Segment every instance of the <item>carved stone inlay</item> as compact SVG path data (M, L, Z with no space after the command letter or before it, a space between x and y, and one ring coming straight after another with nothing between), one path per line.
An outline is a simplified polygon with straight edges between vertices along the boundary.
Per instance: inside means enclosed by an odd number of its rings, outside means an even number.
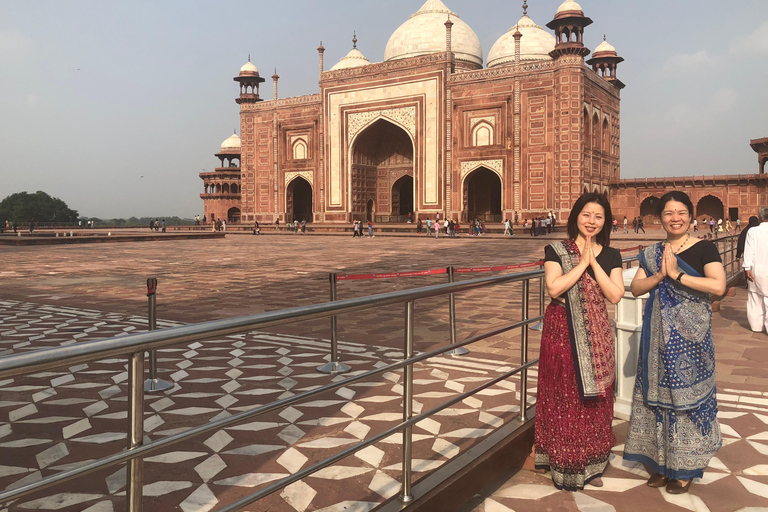
M474 129L475 126L479 123L484 121L495 127L495 116L484 116L486 117L482 117L472 118L470 122L470 130Z
M285 182L284 183L285 189L291 181L297 177L301 177L308 181L308 183L313 187L313 170L305 170L307 171L290 172L286 172L284 178Z
M461 177L462 181L470 173L480 167L485 167L496 172L503 181L503 168L504 164L502 159L495 159L491 160L461 161Z
M413 170L394 170L390 172L390 186L394 184L397 180L407 175L413 177Z
M348 116L348 144L351 144L354 137L374 120L383 117L395 122L395 123L404 128L415 138L416 132L416 106L365 112L353 113Z

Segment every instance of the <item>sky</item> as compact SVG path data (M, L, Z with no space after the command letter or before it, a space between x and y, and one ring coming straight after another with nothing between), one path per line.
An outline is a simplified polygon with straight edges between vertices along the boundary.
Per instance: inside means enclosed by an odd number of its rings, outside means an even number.
M137 216L177 216L190 218L203 212L201 171L216 168L219 145L239 127L238 85L232 79L249 56L266 79L261 96L272 98L270 75L278 69L280 98L317 93L317 45L323 41L326 71L350 50L353 30L357 32L358 47L373 63L382 61L389 37L425 0L294 0L290 2L231 0L104 1L100 0L0 0L0 199L16 192L42 190L63 200L82 215L106 218ZM580 5L594 23L585 30L585 44L593 50L605 35L624 59L616 75L628 86L621 92L621 178L684 175L743 174L758 172L757 156L749 146L749 140L768 136L768 0L648 0L641 2L610 0L580 0ZM485 58L495 41L520 19L522 0L443 0L479 35ZM542 27L553 18L561 0L530 0L528 14Z

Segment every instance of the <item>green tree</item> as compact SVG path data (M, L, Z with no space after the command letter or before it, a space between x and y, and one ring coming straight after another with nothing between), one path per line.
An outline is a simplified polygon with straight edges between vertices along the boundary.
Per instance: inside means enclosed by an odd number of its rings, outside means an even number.
M8 220L12 222L25 223L33 221L39 223L76 223L78 219L78 212L69 208L67 204L60 199L52 197L43 191L38 191L33 194L26 192L15 193L0 201L0 221Z

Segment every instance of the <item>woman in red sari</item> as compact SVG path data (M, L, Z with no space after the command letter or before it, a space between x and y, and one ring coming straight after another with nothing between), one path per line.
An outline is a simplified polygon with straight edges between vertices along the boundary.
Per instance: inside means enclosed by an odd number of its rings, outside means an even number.
M605 301L617 304L624 294L620 252L609 247L612 218L610 206L605 195L588 193L581 196L573 206L567 225L568 239L548 245L545 250L545 282L552 301L545 313L540 353L535 430L535 462L538 469L550 470L554 484L558 489L579 490L589 483L596 486L602 486L601 477L608 463L608 458L615 441L611 428L613 416L614 342Z

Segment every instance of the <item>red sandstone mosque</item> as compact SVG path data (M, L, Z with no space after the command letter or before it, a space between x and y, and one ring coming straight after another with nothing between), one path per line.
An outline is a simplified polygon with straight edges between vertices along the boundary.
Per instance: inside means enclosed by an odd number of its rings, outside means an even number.
M623 60L605 39L592 53L584 44L584 30L593 23L574 0L565 0L544 28L527 16L527 3L523 3L523 16L495 42L484 61L482 46L475 32L440 0L428 0L390 36L382 63L371 63L358 48L355 36L351 52L325 72L323 45L319 47L319 94L278 99L278 74L273 74L273 100L263 101L259 88L265 81L250 58L234 79L239 84L240 131L224 141L218 154L221 166L199 174L205 184L202 197L207 218L247 223L304 220L308 222L341 223L369 219L377 223L441 216L465 221L478 216L488 221L545 216L551 212L564 221L577 197L586 190L608 194L616 215L652 217L655 199L671 188L684 189L693 199L697 215L745 220L766 203L765 163L768 158L768 138L751 141L761 163L759 174L637 179L620 179L620 92L625 86L617 77L617 67Z

